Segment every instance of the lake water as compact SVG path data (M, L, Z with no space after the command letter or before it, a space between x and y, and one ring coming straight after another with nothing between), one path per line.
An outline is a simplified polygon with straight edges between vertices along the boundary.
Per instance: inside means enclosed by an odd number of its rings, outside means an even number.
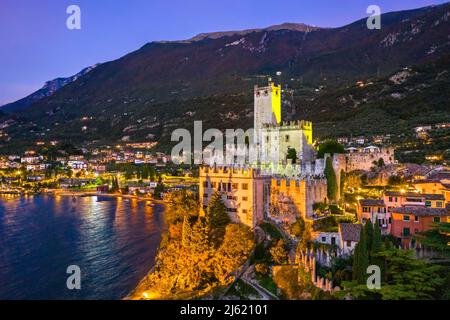
M97 201L97 197L69 197L27 196L25 197L0 197L0 299L121 299L129 293L148 272L152 268L164 225L161 206L150 207L147 203L134 200L114 199L106 201ZM81 270L81 290L67 290L66 282L69 275L66 271L69 265L78 265Z

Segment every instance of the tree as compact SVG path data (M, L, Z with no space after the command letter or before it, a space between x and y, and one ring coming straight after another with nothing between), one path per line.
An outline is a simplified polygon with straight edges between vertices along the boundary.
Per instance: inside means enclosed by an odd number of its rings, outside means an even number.
M368 220L364 226L364 230L363 233L365 238L367 249L368 254L369 252L369 258L370 260L370 255L372 251L372 243L374 234L373 225L371 221L372 220Z
M335 172L333 168L331 156L326 159L326 164L324 172L325 176L327 179L327 194L328 198L332 201L336 199L338 187L337 186L337 180Z
M154 197L157 199L161 199L161 195L164 191L164 184L161 175L159 175L157 185L154 190Z
M347 176L345 170L341 170L340 175L340 195L341 199L344 199L344 192L347 181Z
M440 222L442 223L434 223L433 228L427 231L417 234L416 237L421 243L423 245L438 251L446 255L450 255L450 245L449 247L450 239L450 223Z
M155 180L156 175L156 171L154 167L152 165L149 170L149 175L150 181L154 182Z
M360 239L355 248L353 259L353 265L352 270L353 274L353 278L357 283L361 284L365 284L367 279L367 268L369 264L369 256L367 248L366 236L365 235L364 228L361 228Z
M290 159L292 159L292 163L294 163L295 164L297 160L297 151L293 148L289 148L287 152L287 157L285 158Z
M222 198L221 193L215 192L212 196L206 211L206 217L209 225L215 228L219 227L224 226L230 222L230 219L226 211L226 207L223 201L222 202Z
M325 153L326 154L330 154L331 156L335 154L345 153L345 149L344 148L341 144L334 140L327 140L320 144L318 148L317 158L321 159L324 158Z
M285 264L287 263L289 259L289 255L287 250L286 249L286 244L284 240L280 239L276 244L276 245L269 249L272 257L273 262L277 264Z

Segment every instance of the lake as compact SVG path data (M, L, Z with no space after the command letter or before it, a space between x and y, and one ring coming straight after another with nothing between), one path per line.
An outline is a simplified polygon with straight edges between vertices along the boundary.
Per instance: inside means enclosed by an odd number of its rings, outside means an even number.
M57 197L39 196L8 197L0 196L0 299L120 299L127 295L152 268L164 226L162 205L156 204L153 208L147 203L134 200L112 198L105 201L98 201L96 197ZM81 271L81 290L67 290L66 280L71 275L66 272L69 265L78 265Z

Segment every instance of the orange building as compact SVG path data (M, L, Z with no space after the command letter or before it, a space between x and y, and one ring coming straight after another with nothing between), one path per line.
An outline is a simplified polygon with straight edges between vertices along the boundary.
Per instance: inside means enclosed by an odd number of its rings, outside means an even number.
M412 248L416 247L416 243L413 237L417 233L426 231L432 228L433 223L444 222L450 222L450 211L449 207L445 208L433 208L418 206L405 206L401 207L393 208L391 214L392 219L391 234L398 239L400 239L403 248Z
M450 182L446 179L441 180L439 179L427 179L425 180L420 180L413 182L413 186L422 193L429 194L440 194L444 196L445 200L446 203L450 203Z

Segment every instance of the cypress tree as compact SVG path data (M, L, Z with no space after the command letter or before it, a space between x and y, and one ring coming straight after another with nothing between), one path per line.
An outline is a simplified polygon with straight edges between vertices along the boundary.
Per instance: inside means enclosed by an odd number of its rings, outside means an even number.
M381 251L382 249L382 242L381 231L378 223L375 223L374 226L372 244L372 254L375 254Z
M353 279L356 280L360 284L365 284L367 279L367 268L369 264L369 256L367 248L367 243L364 228L362 228L360 235L360 240L355 248L353 264Z
M326 160L326 164L325 168L324 173L327 179L327 194L328 198L332 201L336 199L337 191L338 187L337 186L337 180L335 172L333 168L332 162L332 158L328 157Z
M364 235L366 243L367 249L368 254L369 252L369 257L372 250L372 245L374 232L373 227L371 220L368 220L364 226Z

